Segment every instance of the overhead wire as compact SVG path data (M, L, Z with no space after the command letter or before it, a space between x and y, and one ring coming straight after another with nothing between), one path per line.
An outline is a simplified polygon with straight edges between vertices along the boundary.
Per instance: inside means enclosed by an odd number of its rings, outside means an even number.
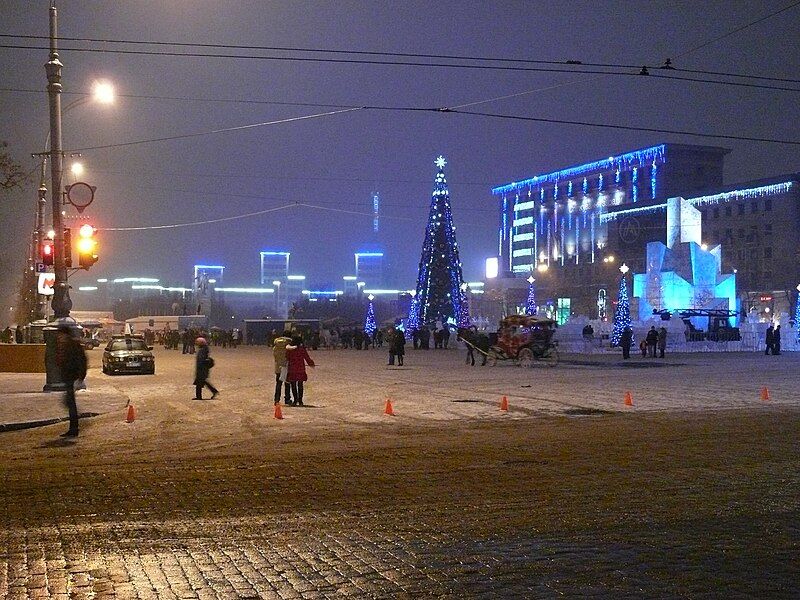
M743 141L751 141L791 145L800 145L800 141L784 139L716 133L707 133L685 130L635 126L574 120L527 116L443 108L374 106L364 106L264 122L200 132L146 139L70 149L66 152L84 152L125 147L144 144L192 138L304 120L319 118L357 111L368 110L382 111L444 113L488 117L499 119L594 127L621 130L678 135L708 139L721 139Z
M325 48L306 48L302 47L186 42L80 37L66 37L57 37L57 41L111 44L234 50L243 50L321 54L367 56L437 60L467 61L478 62L559 66L578 66L623 69L639 69L643 66L658 68L648 60L643 63L622 63L598 62L575 59L537 59L491 56L378 51ZM799 5L799 1L687 50L675 57L681 57ZM674 68L686 72L744 78L749 78L789 83L800 83L798 79L771 77L738 73L680 69ZM0 38L36 40L49 40L49 36L21 34L0 34ZM199 56L212 56L206 53Z
M65 152L85 152L104 149L126 147L148 143L178 140L222 133L244 130L286 123L319 118L341 114L361 109L361 107L352 108L287 118L251 124L218 129L203 132L199 132L155 138L87 147L71 149Z
M681 58L687 55L723 39L780 14L798 6L800 6L800 1L797 1L776 11L774 11L764 16L749 22L732 30L708 40L685 51L675 56L675 58Z
M664 71L658 72L654 69L650 72L645 68L639 71L640 67L625 67L621 71L599 70L595 68L584 68L579 61L559 63L560 67L549 68L524 66L405 61L395 61L364 59L326 58L294 56L286 57L255 55L208 53L92 48L61 47L59 51L121 54L132 55L205 58L219 58L324 63L357 64L380 66L400 66L517 72L557 73L568 74L593 74L601 76L624 77L648 77L652 79L669 80L777 91L800 92L800 88L736 81L725 81L675 75L667 75ZM29 46L14 44L0 44L0 48L12 49L49 50L47 46Z

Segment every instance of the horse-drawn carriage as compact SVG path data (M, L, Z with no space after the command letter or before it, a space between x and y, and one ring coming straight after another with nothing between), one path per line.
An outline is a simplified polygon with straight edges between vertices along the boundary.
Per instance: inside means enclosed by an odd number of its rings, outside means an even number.
M541 362L551 367L559 362L559 355L556 342L552 339L555 332L556 321L535 316L517 315L511 315L501 321L497 336L497 342L488 349L487 360L493 366L499 361L511 360L524 367L530 367L536 362Z

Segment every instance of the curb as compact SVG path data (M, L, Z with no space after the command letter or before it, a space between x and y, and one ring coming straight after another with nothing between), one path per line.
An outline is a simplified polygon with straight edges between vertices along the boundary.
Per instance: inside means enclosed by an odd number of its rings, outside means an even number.
M6 423L0 423L0 433L29 429L51 425L69 421L69 416L61 417L41 420L28 422ZM91 418L92 417L98 416L102 413L83 412L78 415L79 419Z

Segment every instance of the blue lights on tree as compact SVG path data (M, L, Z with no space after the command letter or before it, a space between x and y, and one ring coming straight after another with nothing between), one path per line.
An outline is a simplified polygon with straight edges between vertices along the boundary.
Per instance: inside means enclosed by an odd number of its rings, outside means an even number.
M528 278L529 285L528 290L528 295L526 301L525 314L529 316L533 316L537 314L538 308L536 304L535 297L535 289L534 284L535 280L532 276Z
M618 346L624 329L631 326L630 307L626 277L629 268L624 263L620 269L622 275L619 288L618 301L614 316L613 327L611 335L611 347Z
M798 295L797 297L794 315L795 327L797 334L797 341L800 342L800 285L797 286L798 291Z
M377 328L375 317L374 305L372 296L369 297L369 302L365 321L364 330L371 337Z
M409 313L409 326L413 329L433 325L438 321L444 323L450 321L461 325L469 322L469 317L465 294L462 289L463 279L462 271L452 218L448 188L444 172L446 162L443 156L439 156L435 163L438 168L431 202L428 222L422 248L416 290Z

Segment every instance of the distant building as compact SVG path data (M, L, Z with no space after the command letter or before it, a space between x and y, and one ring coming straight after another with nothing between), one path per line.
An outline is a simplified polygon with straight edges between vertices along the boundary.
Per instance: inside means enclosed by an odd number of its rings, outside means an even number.
M612 316L619 276L618 267L624 262L635 272L645 272L647 242L665 241L667 198L684 197L702 212L702 229L709 245L722 243L724 272L737 271L738 294L744 311L758 298L789 297L800 279L800 263L797 252L800 247L800 207L796 175L725 186L722 179L724 158L729 150L716 147L675 144L662 144L498 186L492 190L499 202L497 275L487 280L487 287L513 302L524 302L525 279L533 272L536 279L537 297L543 307L549 302L560 321L572 314ZM770 309L786 310L780 303Z
M384 256L383 252L357 252L355 255L355 271L357 282L363 282L366 287L379 287L383 286L383 266Z
M260 254L260 279L262 285L271 285L272 281L277 280L281 280L287 277L289 273L289 265L290 253L283 251L262 251Z

